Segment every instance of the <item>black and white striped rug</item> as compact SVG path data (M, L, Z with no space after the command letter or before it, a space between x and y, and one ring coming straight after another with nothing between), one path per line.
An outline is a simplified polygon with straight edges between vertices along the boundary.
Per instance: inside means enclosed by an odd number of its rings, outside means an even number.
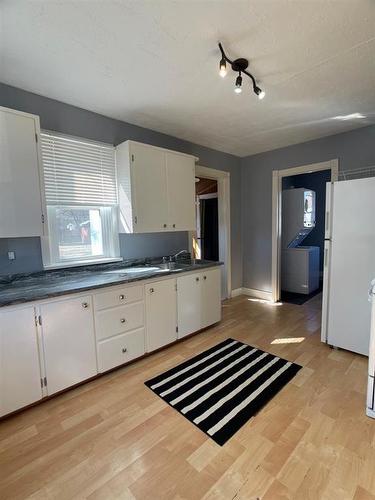
M301 367L298 365L230 338L152 379L144 383L155 393L213 439L217 444L222 445L284 386L291 380Z

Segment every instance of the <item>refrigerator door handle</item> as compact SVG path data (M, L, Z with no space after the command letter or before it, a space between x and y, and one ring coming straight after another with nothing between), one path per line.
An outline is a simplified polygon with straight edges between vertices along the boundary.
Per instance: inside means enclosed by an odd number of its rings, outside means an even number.
M371 302L374 300L375 300L375 279L373 279L370 284L370 286L368 292L368 301Z

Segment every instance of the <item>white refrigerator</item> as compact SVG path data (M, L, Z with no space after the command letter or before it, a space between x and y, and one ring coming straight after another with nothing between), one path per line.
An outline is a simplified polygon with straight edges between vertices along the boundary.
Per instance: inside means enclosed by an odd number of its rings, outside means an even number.
M354 180L340 181L327 184L326 218L323 296L322 325L322 341L334 346L358 353L368 355L369 349L371 306L367 300L368 284L375 275L375 177Z

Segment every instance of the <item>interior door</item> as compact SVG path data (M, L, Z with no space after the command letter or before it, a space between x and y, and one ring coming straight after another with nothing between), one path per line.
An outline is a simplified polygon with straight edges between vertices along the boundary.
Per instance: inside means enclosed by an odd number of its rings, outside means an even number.
M172 229L168 227L168 214L167 183L165 153L163 150L146 145L136 143L132 143L130 150L131 154L132 188L134 196L134 202L135 208L134 212L137 222L134 226L134 232L140 233L149 232L159 232Z
M40 192L39 171L36 135L35 117L23 115L10 111L0 110L0 238L43 236L41 196Z
M76 384L97 374L95 340L91 296L86 296L49 303L41 306L42 329L47 381L47 388L48 396Z
M195 230L195 165L194 158L170 152L166 152L167 177L168 189L168 210L169 228L180 231Z
M176 309L176 288L174 279L170 279L162 281L151 283L145 286L146 316L147 326L147 351L150 352L170 343L177 339L176 324L177 326Z
M330 266L328 302L327 342L332 345L362 354L368 355L371 307L367 299L367 294L370 281L375 275L375 227L374 223L375 203L375 178L335 182L333 189L333 200Z
M17 309L0 313L0 416L11 412L28 405L42 398L40 363L39 358L34 307L26 307L21 309Z
M183 276L177 278L177 291L178 323L178 338L181 338L202 328L202 296L201 273L194 273Z

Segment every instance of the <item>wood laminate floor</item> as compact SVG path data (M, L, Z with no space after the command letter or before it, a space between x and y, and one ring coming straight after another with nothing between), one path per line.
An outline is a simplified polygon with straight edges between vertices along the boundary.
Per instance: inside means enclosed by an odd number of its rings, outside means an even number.
M265 500L296 499L375 500L375 422L364 414L367 359L344 351L335 351L320 343L320 296L301 306L286 304L276 306L259 302L240 296L224 303L224 320L218 325L167 349L66 393L0 423L0 499L7 499L146 499L260 499ZM221 448L203 433L144 386L144 381L223 340L232 337L301 364L304 368L263 410Z

